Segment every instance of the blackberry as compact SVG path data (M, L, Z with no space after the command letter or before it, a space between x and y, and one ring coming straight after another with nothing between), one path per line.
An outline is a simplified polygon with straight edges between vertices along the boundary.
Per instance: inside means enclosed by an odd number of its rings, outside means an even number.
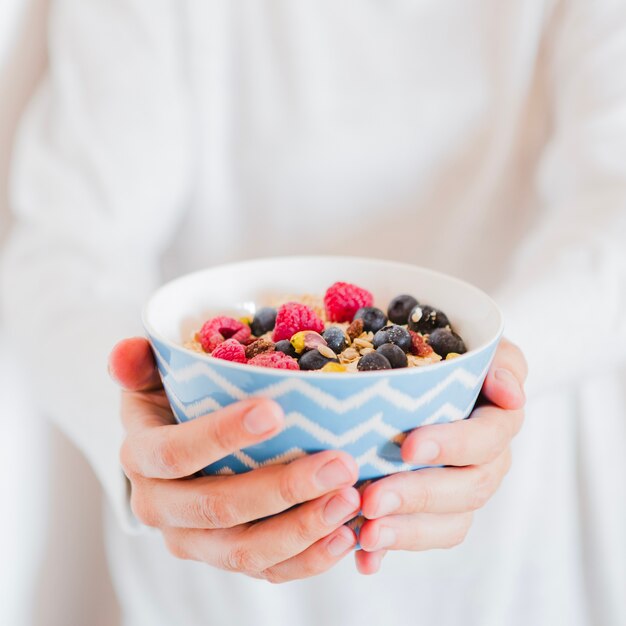
M341 353L347 346L347 338L345 333L339 326L329 326L322 334L322 336L326 341L329 348L337 354Z
M373 339L373 344L375 348L377 348L384 344L389 343L395 344L405 352L410 352L412 345L412 341L411 336L408 330L402 326L392 325L383 328L376 333Z
M274 347L276 351L281 352L285 354L294 358L299 357L289 339L284 339L286 340L281 340L275 343Z
M355 312L354 320L359 319L363 320L364 331L370 331L375 333L386 325L387 321L387 317L383 311L375 307L362 307Z
M418 301L412 296L404 294L395 297L389 304L387 313L389 320L395 324L406 325L410 313L413 308L418 305Z
M449 353L455 353L462 354L467 351L466 347L461 337L452 331L446 328L439 328L432 331L428 337L428 344L432 347L435 352L445 359Z
M385 357L389 362L393 369L400 368L408 367L408 360L406 354L398 345L391 343L386 343L379 346L375 352Z
M301 370L319 370L325 365L330 362L339 363L338 359L331 359L324 356L317 350L309 350L300 356L299 365Z
M274 329L276 319L277 311L275 308L269 307L263 307L256 311L251 326L251 330L254 335L258 337Z
M392 369L390 362L385 356L377 352L372 352L362 356L358 362L357 367L358 371L368 371Z
M449 321L445 313L433 307L426 305L417 305L410 312L408 320L408 328L413 331L427 334L431 332L435 329L445 327L449 325Z

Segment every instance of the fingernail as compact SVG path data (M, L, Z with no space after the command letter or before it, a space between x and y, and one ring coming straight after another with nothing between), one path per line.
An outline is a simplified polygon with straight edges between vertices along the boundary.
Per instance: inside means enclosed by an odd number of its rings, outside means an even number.
M350 536L341 527L342 532L339 533L330 540L327 546L327 551L333 556L337 557L343 554L355 545L354 538L351 533Z
M381 517L390 514L394 512L400 507L401 503L400 497L394 492L383 492L380 497L378 506L376 510L376 516Z
M264 403L263 404L254 406L244 415L243 420L244 427L251 433L255 435L260 435L274 430L279 424L282 412L278 406L274 404Z
M348 491L335 496L330 499L325 506L323 514L325 521L329 524L337 524L344 520L347 516L357 512L360 503L357 491Z
M315 476L318 483L323 489L327 489L351 483L353 480L353 474L345 464L338 459L334 459L321 467L317 472Z
M517 379L509 370L502 368L497 368L494 373L494 378L499 382L511 393L515 395L520 399L524 399L524 392Z
M378 539L373 549L378 550L384 549L390 547L395 543L397 538L396 533L393 529L386 527L380 527Z
M441 451L439 444L431 440L427 440L419 443L412 458L414 464L426 464L432 462L439 456Z

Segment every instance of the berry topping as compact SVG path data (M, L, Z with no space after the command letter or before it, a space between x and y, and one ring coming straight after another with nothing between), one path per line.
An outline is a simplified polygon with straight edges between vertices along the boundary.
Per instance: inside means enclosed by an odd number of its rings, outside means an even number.
M392 369L390 362L385 356L377 352L371 352L362 356L358 362L357 367L358 371L368 371Z
M290 341L286 339L278 341L274 345L276 351L283 353L291 357L297 358L297 354Z
M427 305L417 305L410 312L408 320L408 328L413 331L425 334L429 333L436 328L444 327L449 325L449 321L444 312Z
M305 370L318 370L323 368L328 363L339 363L338 359L331 359L319 352L319 350L311 350L304 353L299 360L300 369Z
M251 333L250 328L247 324L233 318L225 316L219 316L208 320L203 325L199 333L199 340L204 351L211 352L215 349L215 347L227 339L233 339L242 343L246 342Z
M246 363L247 360L245 352L246 350L244 346L236 340L231 338L224 341L217 345L211 354L212 357L229 361L241 363Z
M398 345L391 343L386 343L378 347L376 351L379 354L383 355L389 362L393 369L407 367L408 363L407 357L405 353Z
M277 312L275 308L269 307L264 307L257 310L251 323L251 330L254 335L258 337L274 329Z
M343 329L337 326L329 326L322 334L322 335L330 349L337 354L341 353L348 345L348 339Z
M361 307L355 314L355 319L363 319L363 327L365 331L370 331L375 333L385 326L387 322L387 317L383 311L375 307Z
M290 341L296 353L300 354L307 350L315 349L321 346L326 346L326 340L318 333L314 331L300 331L291 337Z
M271 341L261 338L254 341L245 347L245 352L246 358L250 359L264 352L270 352L275 350L275 344Z
M357 310L363 307L370 307L373 303L373 295L368 291L351 283L341 282L336 282L327 289L324 298L324 302L327 318L332 322L351 322Z
M402 325L406 324L410 313L413 308L418 305L418 301L412 296L404 294L395 297L389 304L387 313L389 320L396 324Z
M439 328L432 331L428 337L427 341L436 353L445 358L451 353L463 354L467 351L464 342L457 334L450 330L445 328Z
M289 302L284 304L278 309L273 336L275 342L284 339L289 339L299 331L310 330L320 333L324 330L324 323L311 308L303 304L294 302Z
M423 336L413 331L409 331L411 338L412 342L411 353L419 357L425 357L429 356L433 354L433 348L427 344Z
M377 348L384 344L389 343L395 344L405 352L410 352L412 345L412 341L410 333L404 326L392 325L383 328L376 333L373 339L373 344L375 348Z
M296 370L300 369L297 361L293 358L283 353L283 352L274 351L272 352L264 352L254 357L248 361L248 365L254 365L271 368L279 369Z

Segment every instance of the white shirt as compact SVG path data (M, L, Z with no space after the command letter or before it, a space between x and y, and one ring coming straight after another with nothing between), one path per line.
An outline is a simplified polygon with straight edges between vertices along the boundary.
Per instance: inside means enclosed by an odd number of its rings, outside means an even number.
M492 626L626 624L623 590L626 586L625 442L626 254L626 4L617 0L410 2L276 0L76 2L56 0L50 15L50 69L23 121L14 162L11 202L19 220L5 256L2 297L9 327L29 367L38 401L93 463L116 514L109 522L110 558L127 625L206 624L303 625L388 623ZM117 452L123 436L118 415L118 392L106 376L106 356L117 339L138 332L141 303L158 282L190 270L236 258L295 253L352 253L406 260L456 274L492 292L505 310L509 336L521 344L530 363L528 421L514 445L514 467L493 500L477 516L467 541L455 550L389 554L378 576L358 577L349 559L319 578L275 586L170 557L157 533L141 530L131 517Z

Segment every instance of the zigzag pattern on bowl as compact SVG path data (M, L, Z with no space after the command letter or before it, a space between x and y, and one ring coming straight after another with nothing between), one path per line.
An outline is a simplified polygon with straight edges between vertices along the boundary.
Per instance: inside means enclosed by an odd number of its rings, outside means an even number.
M475 402L495 349L495 342L452 367L424 368L418 376L404 375L382 378L373 383L370 377L352 377L349 386L340 378L313 374L306 380L302 377L277 377L275 372L260 372L255 368L252 375L243 368L235 369L184 350L172 350L152 338L152 342L164 386L176 418L183 422L253 395L273 398L281 404L286 414L285 428L271 440L239 451L206 468L204 473L213 474L239 473L262 466L292 460L305 454L330 448L342 449L354 456L360 468L360 481L415 468L402 462L399 445L405 432L417 426L459 420L468 416Z

